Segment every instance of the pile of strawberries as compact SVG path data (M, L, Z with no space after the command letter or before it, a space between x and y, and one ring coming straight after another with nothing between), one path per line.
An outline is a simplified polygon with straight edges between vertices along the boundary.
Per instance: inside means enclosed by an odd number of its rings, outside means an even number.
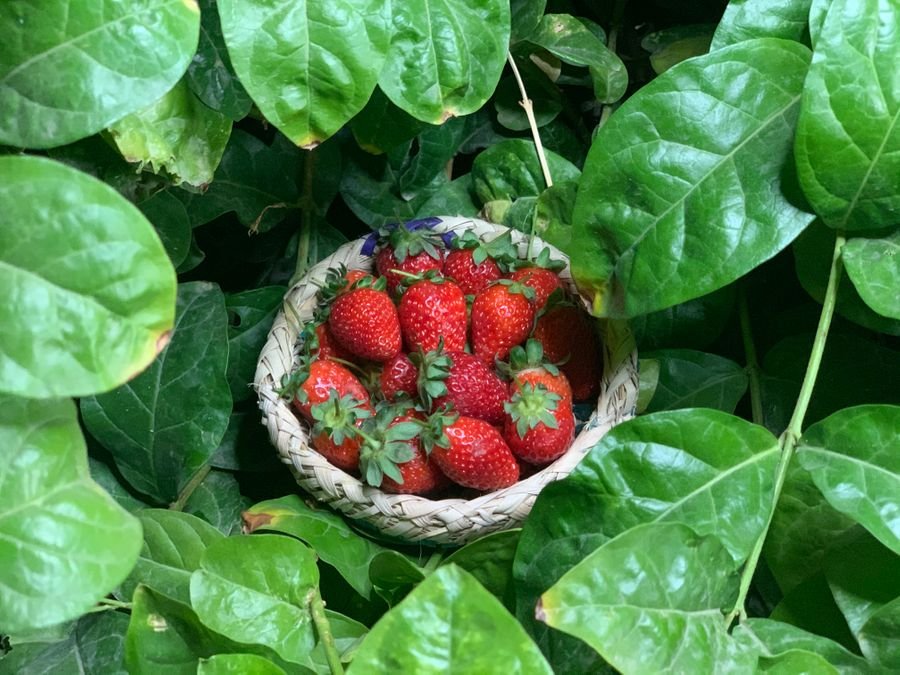
M296 411L309 425L312 446L335 466L360 476L369 484L394 493L433 494L455 485L488 492L514 484L524 475L564 454L574 438L573 402L595 397L600 375L600 347L588 316L567 298L557 273L563 263L551 261L548 249L530 261L519 259L508 232L486 243L469 232L450 240L419 223L379 230L374 274L361 270L331 270L319 293L314 319L303 329L301 365L283 382L282 395L290 398Z

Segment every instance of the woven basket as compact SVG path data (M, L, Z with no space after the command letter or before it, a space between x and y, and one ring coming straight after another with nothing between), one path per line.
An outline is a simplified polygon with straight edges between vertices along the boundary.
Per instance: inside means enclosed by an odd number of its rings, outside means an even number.
M282 460L290 466L300 486L318 499L393 540L449 545L458 545L492 532L518 526L529 513L536 497L544 485L567 475L612 426L633 416L638 390L637 354L630 333L624 323L606 322L602 330L604 365L597 407L566 453L547 467L510 487L468 499L432 500L422 496L389 494L367 485L357 478L333 466L309 445L308 429L276 391L284 376L294 368L299 352L297 340L301 325L311 319L316 304L317 282L322 281L328 270L342 264L349 269L373 269L373 258L361 253L364 239L344 244L334 254L318 263L286 294L284 302L289 308L278 313L260 357L255 379L263 421ZM434 229L439 232L473 230L481 239L491 239L505 232L506 228L475 219L443 217ZM527 237L513 230L512 236L522 258L526 255ZM560 275L573 297L579 297L567 265ZM566 260L565 254L550 246L553 259ZM536 239L535 250L548 245Z

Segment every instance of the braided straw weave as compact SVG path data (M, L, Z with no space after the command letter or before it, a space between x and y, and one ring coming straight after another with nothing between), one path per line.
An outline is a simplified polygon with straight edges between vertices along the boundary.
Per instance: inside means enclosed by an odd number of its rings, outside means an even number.
M342 264L348 268L373 269L373 258L360 254L364 239L360 239L341 246L334 254L318 263L285 296L286 309L279 312L260 356L255 378L263 420L283 462L289 464L300 486L319 500L395 539L440 544L461 544L488 533L517 526L525 519L543 485L567 475L612 426L633 416L638 391L637 354L625 324L607 323L603 334L604 368L597 408L566 454L544 469L510 487L469 499L431 500L421 496L385 493L333 466L309 446L308 429L276 391L284 376L294 368L299 351L297 340L301 325L312 318L318 287L315 282L323 281L328 270ZM505 232L506 228L475 219L444 217L434 229L439 232L473 230L481 239L491 239ZM512 236L522 258L526 257L527 237L514 230ZM559 274L573 296L578 297L568 266ZM550 246L553 259L566 260L565 254ZM548 245L535 238L535 250Z

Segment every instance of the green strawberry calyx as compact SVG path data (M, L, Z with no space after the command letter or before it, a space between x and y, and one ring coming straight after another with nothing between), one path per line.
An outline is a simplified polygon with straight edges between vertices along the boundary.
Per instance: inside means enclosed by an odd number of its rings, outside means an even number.
M443 340L440 339L437 349L424 353L420 350L409 355L411 360L418 371L417 388L420 398L427 409L431 409L435 400L449 393L446 382L453 364L451 357L443 351Z
M314 422L311 432L315 436L326 433L334 443L339 444L346 440L360 436L360 431L357 427L357 422L371 417L371 413L364 403L349 394L340 397L336 390L332 390L327 400L312 406L310 412Z
M553 413L556 409L561 397L540 384L525 383L516 391L511 400L504 404L505 410L515 424L516 432L520 438L524 438L528 432L542 425L548 428L557 429L558 423Z
M409 403L396 405L388 404L379 404L375 417L371 417L362 424L361 434L365 439L360 449L360 469L366 483L374 487L380 487L384 477L387 476L399 484L403 484L404 480L398 466L413 459L415 455L415 444L411 442L419 435L422 426L417 420L395 421L409 412L410 408Z

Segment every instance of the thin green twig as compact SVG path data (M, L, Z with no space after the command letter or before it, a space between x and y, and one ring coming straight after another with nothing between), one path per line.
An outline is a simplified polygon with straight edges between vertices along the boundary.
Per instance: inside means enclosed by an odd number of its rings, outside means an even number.
M205 464L191 478L179 494L177 500L170 505L169 510L182 511L190 497L196 489L203 481L207 476L211 470L210 464Z
M332 675L344 675L344 669L335 642L329 621L325 613L324 604L319 589L315 588L309 595L309 608L320 640L323 646L328 664Z
M742 339L745 353L746 365L751 403L751 414L753 422L760 425L764 424L760 378L761 372L751 327L747 298L746 287L743 283L739 285L738 293L739 313Z

